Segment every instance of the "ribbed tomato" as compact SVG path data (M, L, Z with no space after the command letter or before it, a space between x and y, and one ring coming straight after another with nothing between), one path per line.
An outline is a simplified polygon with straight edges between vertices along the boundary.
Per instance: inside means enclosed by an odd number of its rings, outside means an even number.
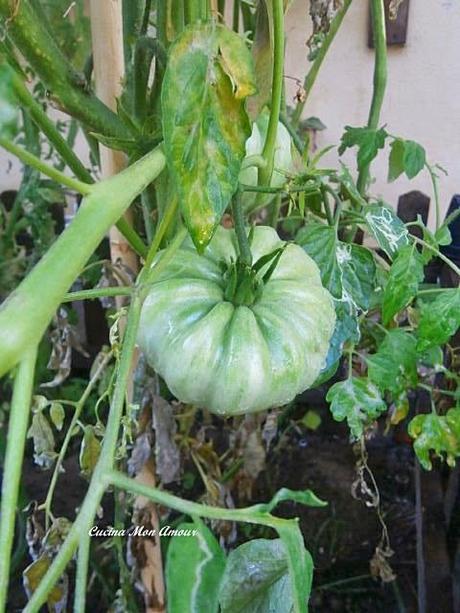
M273 252L280 252L276 267L267 280L268 262L253 272L259 289L251 300L229 299L230 272L237 259L238 250L235 232L220 227L203 255L199 255L190 241L185 243L150 290L142 310L138 341L150 364L165 380L171 391L179 400L199 406L221 415L232 415L257 411L286 404L315 381L324 364L335 323L335 313L330 294L321 284L319 271L313 260L297 245L283 243L273 228L255 227L251 247L254 261Z

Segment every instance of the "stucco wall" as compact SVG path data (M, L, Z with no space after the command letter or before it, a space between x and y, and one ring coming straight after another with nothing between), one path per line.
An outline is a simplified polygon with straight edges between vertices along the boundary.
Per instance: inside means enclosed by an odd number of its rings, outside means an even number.
M381 121L390 133L420 142L426 149L429 163L439 163L449 172L447 177L441 174L440 189L441 206L446 209L453 193L460 192L460 2L456 0L410 0L408 34L406 47L388 47L388 83ZM361 126L366 123L370 101L373 70L373 51L367 48L368 14L368 0L354 0L324 63L305 109L305 116L317 116L327 125L327 130L318 134L317 143L319 147L339 143L344 125ZM305 44L305 24L309 23L306 0L295 0L287 17L286 29L288 38L286 75L302 79L308 68ZM431 195L431 182L425 171L411 181L403 176L390 185L386 182L388 151L380 153L371 170L376 178L371 191L395 206L399 195L414 188ZM293 80L289 79L285 82L291 100L297 88ZM338 158L334 150L323 160L329 164ZM355 170L353 155L347 153L343 158ZM429 219L433 222L434 208L433 202Z
M460 0L411 0L407 44L403 48L389 47L389 75L387 93L382 114L382 121L390 133L415 140L424 145L431 163L438 162L449 172L448 177L441 176L440 190L441 206L445 209L453 193L460 192ZM305 109L305 116L319 116L328 129L317 136L318 147L338 143L345 124L357 126L365 125L370 102L373 65L373 51L367 48L368 0L354 0L334 43L327 56ZM294 0L287 17L286 27L288 42L286 57L286 75L303 80L308 67L305 43L309 35L308 3L304 0ZM388 153L381 153L371 169L377 180L372 187L372 192L394 205L399 195L411 189L419 189L431 195L431 187L428 175L424 172L411 182L402 177L392 184L386 183ZM16 162L10 170L7 156L0 152L0 190L18 186L19 179L19 166ZM292 79L286 79L287 94L291 100L297 87ZM336 152L331 152L325 159L325 163L330 164L337 160ZM346 153L344 160L354 168L353 154ZM435 212L431 206L431 222ZM79 138L80 149L85 143Z

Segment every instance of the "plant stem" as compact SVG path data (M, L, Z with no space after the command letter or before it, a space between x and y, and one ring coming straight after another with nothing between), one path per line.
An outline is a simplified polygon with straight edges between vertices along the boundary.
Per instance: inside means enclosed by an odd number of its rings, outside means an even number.
M233 4L232 25L232 29L236 32L240 31L239 30L239 18L240 4L239 0L234 0Z
M90 554L90 550L91 540L88 531L81 533L78 550L75 587L74 604L73 613L85 613L86 609L86 603L87 581L88 569Z
M70 286L83 269L87 260L109 229L122 215L136 196L157 177L164 167L165 159L161 149L157 148L140 160L119 174L92 187L91 192L84 200L72 222L53 244L47 253L2 305L0 309L0 376L14 366L20 359L25 349L37 344L52 318L55 310L64 298Z
M170 204L160 222L156 233L145 259L145 268L148 269L152 266L154 258L160 247L162 241L173 222L178 208L178 199L175 198L170 201Z
M134 287L122 286L114 286L116 287L97 288L66 293L62 301L64 303L82 300L98 299L104 297L131 296L134 290Z
M20 484L23 458L29 418L31 397L33 388L35 363L37 352L37 346L28 349L19 365L14 384L13 395L10 409L7 442L3 471L1 507L0 538L0 611L4 611L7 599L9 578L10 558L15 532L15 520L16 508Z
M298 124L302 115L305 105L313 87L322 64L331 45L353 0L345 0L343 5L334 18L331 23L329 29L310 69L305 78L303 86L304 92L304 98L298 102L292 116L292 122L295 127Z
M87 183L93 183L93 179L89 171L83 165L70 146L57 129L55 125L49 118L41 105L34 98L18 74L14 71L12 78L13 91L24 110L28 111L32 119L45 135L56 150L64 162L80 181Z
M416 236L412 235L411 238L417 243L423 246L434 253L437 257L443 261L446 265L460 277L460 268L455 265L451 260L439 251L439 250L422 239L421 239Z
M233 200L232 207L233 218L236 236L237 236L239 251L240 261L248 266L252 266L252 255L245 226L242 205L241 192L238 190Z
M184 0L184 9L185 23L190 24L194 23L200 19L201 13L200 0Z
M438 179L436 174L433 168L430 164L426 163L425 166L430 176L432 184L435 203L435 229L438 230L441 224L440 202L439 198Z
M127 386L131 376L131 367L144 293L141 291L134 294L128 314L114 391L100 456L96 466L84 501L76 519L70 531L53 562L41 581L25 609L23 613L37 613L73 555L79 544L82 533L89 531L107 484L105 476L113 467L119 431L125 400ZM168 247L163 257L153 269L146 272L145 267L139 277L138 284L145 280L151 283L171 260L183 240L186 231L184 227Z
M83 75L77 72L64 55L58 45L49 25L44 20L42 15L38 15L30 0L13 1L9 0L0 0L0 17L9 40L15 45L51 93L54 101L67 112L81 121L94 132L120 138L128 138L132 136L130 131L114 112L105 105L89 90Z
M91 186L77 179L75 179L66 175L62 172L44 162L38 157L27 151L4 137L0 137L0 146L19 159L24 163L28 165L57 182L60 183L73 190L84 195L90 194Z
M386 36L385 15L384 0L371 0L371 6L372 24L374 35L375 56L372 100L368 119L367 128L375 130L378 128L382 106L386 88L387 78L387 53ZM370 164L366 164L359 172L357 183L357 188L361 195L365 194L367 182L369 177Z
M87 400L103 371L112 357L112 352L108 352L99 365L78 402L76 403L74 414L68 428L55 465L45 501L39 508L45 511L45 519L47 523L46 527L48 528L48 521L51 511L51 506L56 485L66 453L72 437L75 426L76 426L82 411Z
M284 50L285 43L284 26L284 4L283 0L272 0L273 39L273 57L272 90L270 108L270 113L266 137L262 153L267 163L265 168L260 169L259 174L259 185L269 185L273 171L274 160L276 141L281 105L283 90Z

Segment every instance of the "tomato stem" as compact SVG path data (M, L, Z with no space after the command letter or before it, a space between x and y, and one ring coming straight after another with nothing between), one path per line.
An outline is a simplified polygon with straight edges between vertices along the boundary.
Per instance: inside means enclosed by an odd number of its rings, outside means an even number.
M232 210L236 236L238 241L239 253L240 261L244 264L249 267L252 265L252 255L245 226L242 206L241 191L238 190L233 200L232 206Z

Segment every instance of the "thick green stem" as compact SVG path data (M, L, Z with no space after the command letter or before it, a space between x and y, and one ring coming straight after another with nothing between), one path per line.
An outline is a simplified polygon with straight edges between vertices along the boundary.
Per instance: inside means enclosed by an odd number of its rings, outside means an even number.
M95 96L90 92L83 75L77 72L63 54L51 32L48 24L43 22L42 15L38 15L30 0L22 0L18 2L9 0L0 0L0 16L9 40L17 47L23 56L46 86L52 99L64 110L81 121L93 131L109 136L121 138L131 138L131 132L119 118Z
M239 255L242 263L246 264L248 266L252 266L252 255L245 226L242 206L241 193L239 189L234 198L232 206L233 220L239 248Z
M101 453L93 474L87 494L77 517L70 531L52 564L41 581L23 613L36 613L46 600L48 594L59 578L79 545L82 533L87 533L92 525L96 513L107 484L104 477L113 467L120 425L123 413L127 387L131 374L132 361L143 299L147 288L140 288L138 292L134 294L128 315L114 391L104 437ZM161 259L154 268L148 271L144 268L139 278L139 283L152 283L170 262L183 240L186 232L185 227L169 245ZM80 568L80 577L84 571Z
M200 19L201 15L201 11L200 0L184 0L184 13L185 21L186 25L194 23Z
M268 165L259 171L259 185L269 185L273 171L274 160L277 132L283 92L284 48L285 44L284 25L284 4L283 0L273 0L272 5L273 33L273 53L274 59L273 63L272 86L272 90L270 108L270 114L265 141L262 154Z
M329 29L308 73L305 78L303 86L304 92L304 96L297 104L292 116L292 121L294 126L298 124L302 115L305 105L313 87L322 64L333 41L351 4L352 0L345 0L343 5L334 18L331 23Z
M57 129L54 123L49 118L41 105L34 98L18 74L15 72L12 76L12 83L14 92L23 109L29 113L32 119L49 140L56 150L61 158L78 179L86 183L92 183L93 181L91 174L83 165L65 139Z
M367 127L374 130L378 128L386 87L387 79L387 53L386 36L385 15L384 0L371 0L371 7L372 23L374 35L375 56L372 100L368 120ZM361 195L365 194L369 173L370 163L360 169L357 184L357 188Z
M74 605L73 613L85 613L86 609L86 602L87 582L88 568L90 556L90 550L91 540L88 531L81 534L78 550L77 565L75 588Z
M0 137L0 146L21 160L24 164L28 165L57 182L81 194L86 195L91 191L91 186L78 180L68 176L55 168L45 163L38 157L27 151L4 137Z
M0 534L0 611L4 612L8 591L10 560L15 531L15 515L20 483L24 450L29 418L31 397L33 388L35 363L37 351L37 347L31 347L24 355L23 359L20 363L15 379L14 388L9 417L7 445L4 462L2 488Z
M136 196L157 177L164 167L165 159L161 149L156 149L146 156L119 174L92 187L91 192L84 200L73 221L55 242L47 253L17 288L0 307L0 376L4 374L19 361L24 351L36 345L45 331L57 307L61 303L74 280L81 272L86 262L111 226L121 217Z
M432 183L433 193L435 201L435 229L438 230L441 224L441 216L439 195L438 182L438 178L433 168L430 164L426 163L425 166L429 174Z

